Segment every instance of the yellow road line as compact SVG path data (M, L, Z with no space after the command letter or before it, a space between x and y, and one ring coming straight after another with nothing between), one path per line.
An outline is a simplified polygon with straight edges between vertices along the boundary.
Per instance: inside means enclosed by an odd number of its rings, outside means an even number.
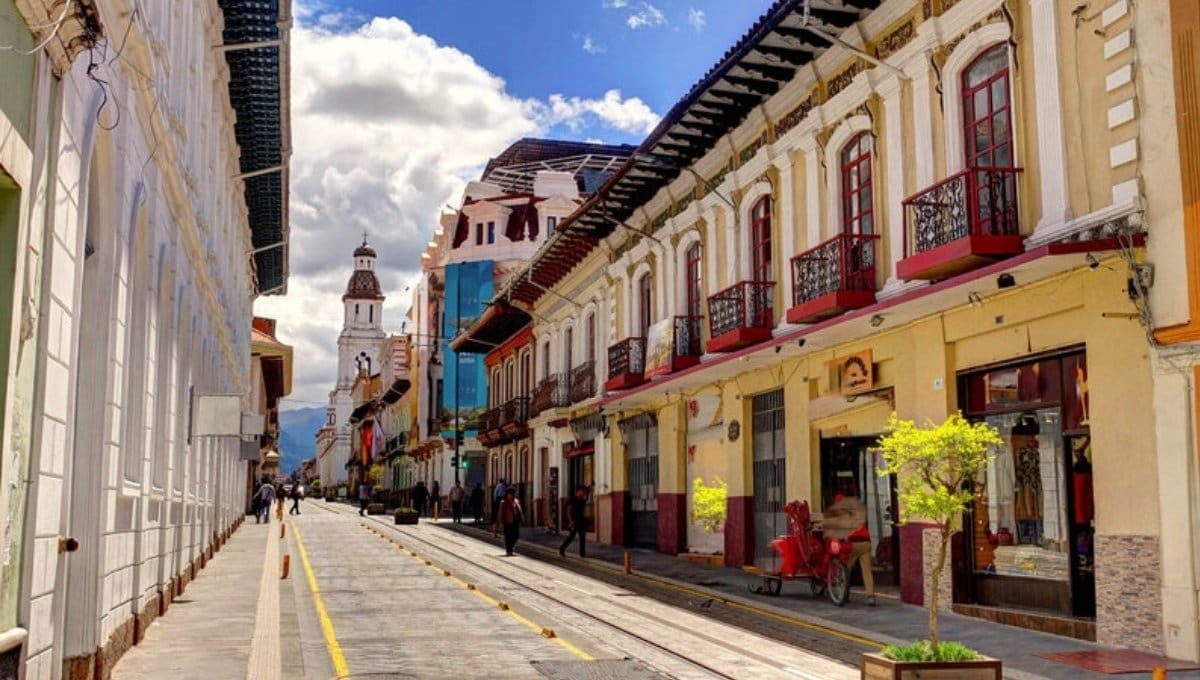
M514 611L506 605L501 608L501 602L456 576L451 575L447 578L467 590L494 607L500 608L503 612L544 637L549 628L541 626ZM594 657L558 636L548 638L585 661L592 661ZM430 561L417 555L414 551L409 550L393 542L397 548L409 552L412 557L440 574L444 574L444 570L436 565L432 565ZM361 527L376 534L381 537L387 539L383 533L365 524L360 524Z
M320 595L318 584L303 544L299 530L292 521L293 532L315 605L316 610L330 655L336 676L340 678L348 678L350 674L344 655L336 638L333 625Z

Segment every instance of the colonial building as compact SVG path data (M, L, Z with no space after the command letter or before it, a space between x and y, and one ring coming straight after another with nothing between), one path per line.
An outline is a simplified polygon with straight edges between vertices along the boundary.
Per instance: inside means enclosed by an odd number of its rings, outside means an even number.
M278 443L281 435L279 419L279 401L291 393L293 361L293 348L275 338L275 320L254 316L251 341L250 390L250 413L262 419L263 433L256 442L249 442L243 446L257 446L257 458L247 461L246 507L249 511L251 498L256 486L255 482L266 476L273 480L280 474L289 474L296 471L280 469L280 454Z
M377 253L364 239L363 243L353 251L354 268L342 298L344 307L343 328L338 339L338 368L336 384L330 392L329 412L326 426L317 432L318 469L323 488L329 490L346 485L351 481L348 472L353 450L353 428L349 420L356 405L352 393L356 381L362 373L369 377L378 373L377 361L380 349L388 335L382 330L384 296L375 270Z
M31 678L101 678L208 561L243 516L247 468L241 457L242 419L211 419L205 431L188 412L210 395L235 395L240 415L251 412L251 322L254 297L287 290L289 120L287 107L290 2L117 2L109 0L0 0L0 188L0 459L0 508L0 668Z
M707 72L602 188L559 224L547 243L494 295L488 315L465 336L507 350L532 344L538 385L530 409L532 438L556 463L543 480L592 485L597 536L613 543L721 553L727 566L771 565L770 539L787 528L782 505L798 497L826 507L838 493L859 496L867 504L877 572L909 604L925 602L929 526L916 521L899 526L894 479L877 477L874 445L893 412L906 419L940 421L955 411L997 427L1003 438L964 529L943 603L963 613L1191 659L1200 658L1195 570L1195 432L1195 230L1195 55L1189 52L1199 19L1193 2L1134 3L1112 0L1084 9L1051 0L850 0L815 3L780 0ZM726 519L716 535L690 520L695 481L727 486ZM1142 92L1174 92L1178 99L1141 102ZM590 376L604 377L604 394L592 398Z

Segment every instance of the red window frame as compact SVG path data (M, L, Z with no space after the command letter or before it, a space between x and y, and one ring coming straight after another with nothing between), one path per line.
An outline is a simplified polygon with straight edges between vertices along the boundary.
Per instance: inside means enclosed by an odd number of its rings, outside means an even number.
M967 168L980 167L1014 167L1012 127L1010 70L1007 44L1001 43L980 54L962 73L962 104L965 164ZM970 84L971 77L978 75L972 72L984 61L995 58L999 54L1004 54L1003 66L985 75L974 85ZM1002 155L1002 159L998 161L996 155Z
M751 231L751 280L764 282L773 281L771 220L772 206L770 196L764 196L754 206L752 210Z
M694 317L702 316L702 306L701 251L700 243L696 242L689 246L685 253L685 265L684 270L685 274L686 306L687 314Z
M846 234L872 234L874 229L873 212L873 184L871 140L869 134L864 131L855 136L843 149L841 155L842 232Z
M648 337L648 331L651 324L652 312L652 287L651 274L648 272L638 279L639 321L639 337Z

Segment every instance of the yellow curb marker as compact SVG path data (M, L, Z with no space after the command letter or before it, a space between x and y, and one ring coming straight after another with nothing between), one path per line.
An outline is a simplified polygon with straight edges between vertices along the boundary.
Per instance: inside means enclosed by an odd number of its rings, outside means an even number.
M418 556L416 552L411 550L405 550L414 558L435 570L444 572L453 581L491 605L495 606L542 637L552 640L584 661L593 661L594 657L570 643L557 636L551 628L539 625L512 610L507 603L493 598L479 590L474 584L466 582L450 574L448 570L444 570L433 565L431 561ZM362 527L374 532L375 529L364 524Z
M336 638L332 622L322 600L317 582L301 538L300 532L293 523L293 531L296 540L297 546L313 598L318 618L327 644L335 674L339 678L349 677L350 673L344 655Z

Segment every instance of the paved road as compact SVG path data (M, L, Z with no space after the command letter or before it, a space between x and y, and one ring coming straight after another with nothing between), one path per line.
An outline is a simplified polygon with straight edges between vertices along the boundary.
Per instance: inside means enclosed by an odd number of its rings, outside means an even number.
M566 569L519 556L508 558L494 545L427 526L397 527L374 518L361 518L348 507L308 503L303 516L290 518L291 548L297 572L293 583L299 643L306 677L320 677L318 654L324 654L329 675L387 678L497 678L692 678L735 677L848 680L859 676L851 667L712 619L697 602L677 608Z

